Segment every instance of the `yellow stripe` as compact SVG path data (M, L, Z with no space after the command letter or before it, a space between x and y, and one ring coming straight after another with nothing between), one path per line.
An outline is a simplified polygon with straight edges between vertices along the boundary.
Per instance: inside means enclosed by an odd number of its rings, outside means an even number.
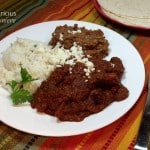
M83 8L75 12L73 16L71 17L75 20L80 20L80 18L81 18L87 14L88 14L90 10L91 10L93 6L91 4L87 4L89 5L85 5L84 7L81 7Z
M99 16L99 15L95 9L94 10L93 8L93 4L92 6L90 2L89 4L84 6L80 11L80 13L78 12L74 13L74 14L71 18L75 20L80 20L78 19L82 20L97 23L95 24L99 24L104 25L105 23L105 21L100 17ZM91 11L92 8L93 10ZM87 14L89 15L86 15Z
M148 54L144 60L144 65L150 58L150 53L149 56Z
M96 11L95 13L97 14L96 19L94 22L94 23L102 25L106 24L106 20L105 20L99 16L99 15Z
M133 140L136 135L137 135L139 127L139 122L141 121L142 113L142 111L137 117L136 119L130 128L127 133L121 141L119 145L118 146L117 150L127 150L128 145L130 145L132 138Z
M94 7L95 6L91 5L91 3L86 3L88 4L84 5L85 6L81 8L76 11L71 15L70 14L69 19L78 20L83 20L96 23L97 24L103 25L107 22L105 20L100 17L98 11L97 13L96 9L93 9ZM45 19L46 20L50 17L52 16L48 15L50 16ZM91 11L92 8L93 10ZM56 12L55 14L57 14Z
M92 12L87 12L90 13L83 18L81 19L83 20L91 22L95 22L93 21L95 20L97 16L94 14L95 10L96 9L90 8L94 10L91 10L93 11L89 10L90 11Z

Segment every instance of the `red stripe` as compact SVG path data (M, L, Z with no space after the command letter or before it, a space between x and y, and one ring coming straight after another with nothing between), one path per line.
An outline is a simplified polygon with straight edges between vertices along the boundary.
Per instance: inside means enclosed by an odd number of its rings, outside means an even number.
M38 150L48 150L53 143L57 140L59 139L55 138L51 137L52 138L49 138L42 144Z
M133 150L134 148L134 146L136 141L136 137L135 136L129 145L128 150Z

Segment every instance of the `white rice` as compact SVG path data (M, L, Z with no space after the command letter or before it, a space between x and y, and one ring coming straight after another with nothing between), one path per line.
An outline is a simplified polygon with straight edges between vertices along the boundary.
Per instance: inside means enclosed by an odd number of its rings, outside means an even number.
M18 81L21 79L20 75L20 71L21 65L20 67L21 64L23 68L26 68L33 78L37 78L39 79L35 81L25 85L25 89L26 87L30 92L34 92L36 88L40 85L42 81L46 79L50 72L52 72L54 69L54 65L51 65L50 59L50 55L49 55L51 47L44 43L33 41L31 40L18 38L16 42L11 45L6 51L4 51L0 67L0 73L1 71L0 78L0 84L4 87L6 87L6 83L12 80L14 80Z
M21 67L26 68L29 73L33 78L37 78L38 80L33 81L29 83L25 84L23 88L29 90L32 94L36 90L43 80L46 80L49 75L53 72L56 67L59 67L65 64L70 64L72 67L76 62L80 62L84 63L87 67L88 72L84 72L89 74L90 72L94 70L93 65L93 63L87 60L89 59L84 56L84 55L81 47L75 44L74 45L70 50L65 50L62 46L61 48L59 43L53 48L46 43L39 42L27 39L18 38L9 48L2 53L2 58L0 61L0 85L3 85L1 86L10 90L10 87L6 86L6 83L11 81L14 80L19 81L21 80L20 71ZM73 57L72 61L70 58Z

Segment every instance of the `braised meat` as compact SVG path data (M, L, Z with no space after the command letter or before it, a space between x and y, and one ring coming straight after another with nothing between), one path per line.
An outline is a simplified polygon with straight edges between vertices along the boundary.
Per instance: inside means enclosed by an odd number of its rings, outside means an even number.
M121 80L125 69L120 58L116 57L112 57L109 61L104 59L108 54L108 42L105 38L103 32L100 30L88 30L83 27L79 28L77 25L71 26L64 25L66 26L58 26L53 34L51 41L49 42L52 46L56 46L58 42L63 48L70 49L75 43L81 46L83 51L85 55L88 59L94 66L93 70L86 76L85 70L88 71L87 66L82 62L76 62L76 64L72 66L70 64L66 64L62 66L55 69L46 81L43 81L41 85L34 94L34 98L31 104L32 108L36 108L38 112L43 112L50 115L55 116L62 121L82 121L86 117L92 114L100 112L114 101L120 101L125 99L128 97L129 93L128 89L121 83Z
M128 92L127 88L122 85L120 81L121 75L123 70L121 62L118 58L112 58L111 62L103 60L98 61L100 65L96 65L96 70L91 74L90 78L86 78L84 71L85 66L81 63L77 63L74 67L71 74L69 72L69 65L64 66L56 69L47 80L43 82L41 86L39 87L34 95L34 99L31 104L33 108L36 108L40 112L44 112L50 115L56 116L62 121L81 121L86 117L94 113L100 112L102 110L111 103L115 101L120 101L124 99L128 96ZM117 63L113 65L111 63L112 59L116 59Z
M54 46L59 42L64 48L68 49L72 47L74 42L81 46L85 53L90 55L91 56L98 56L102 58L108 55L108 42L104 37L104 35L102 31L98 29L99 30L89 30L84 27L78 27L78 25L76 24L73 26L66 26L68 25L60 26L56 27L55 31L52 36L52 38L49 43L49 44Z

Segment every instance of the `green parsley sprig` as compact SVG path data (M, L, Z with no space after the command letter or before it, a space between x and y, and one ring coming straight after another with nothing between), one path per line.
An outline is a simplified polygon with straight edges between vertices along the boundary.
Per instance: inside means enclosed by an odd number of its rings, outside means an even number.
M21 66L20 74L21 76L21 81L17 82L18 81L13 80L7 83L6 84L10 86L12 91L11 96L11 97L13 104L18 105L16 104L21 104L26 102L30 102L33 98L33 95L27 90L23 89L23 85L27 83L31 82L35 80L36 80L38 79L33 79L31 75L30 75L26 69Z

